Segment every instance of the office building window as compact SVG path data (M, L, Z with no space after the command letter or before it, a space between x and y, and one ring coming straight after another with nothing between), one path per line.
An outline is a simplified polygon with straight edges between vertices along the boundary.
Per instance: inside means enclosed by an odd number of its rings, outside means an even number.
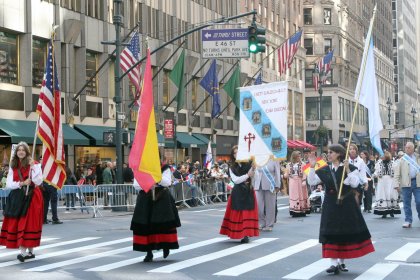
M352 114L351 109L351 105L350 100L345 100L345 110L346 118L345 120L346 122L350 122L352 117L351 112Z
M86 7L85 5L86 11L86 15L102 20L104 20L104 7L105 1L90 0L86 0ZM110 3L110 5L113 5L113 3Z
M81 0L61 0L60 4L61 6L61 7L72 10L77 12L81 12Z
M86 51L86 81L88 81L93 74L94 76L97 69L97 67L98 55L95 53L90 51ZM86 89L86 94L92 96L98 96L98 85L97 83L98 77L97 74L87 86Z
M322 105L321 109L322 113L321 114L323 118L323 120L331 120L332 118L332 100L331 96L324 96L322 99Z
M192 86L191 93L192 91L191 98L192 108L194 111L197 107L197 99L198 83L199 79L198 78L194 78L192 81Z
M312 8L305 8L303 9L304 17L304 24L307 25L312 25Z
M319 98L317 97L306 97L306 120L319 120Z
M313 52L313 39L309 38L305 38L304 41L304 47L306 50L306 55L311 55L315 54Z
M163 105L167 105L169 104L170 94L169 89L170 91L169 79L169 75L170 71L164 70L163 81L163 97L162 95L163 101Z
M327 25L331 25L331 9L329 8L324 8L324 24Z
M17 54L17 49L18 43L17 36L12 34L0 31L0 83L18 84L18 75Z
M339 115L339 119L340 121L344 121L345 114L344 105L344 98L341 98L340 96L339 101L339 109L338 113Z
M32 49L33 47L32 64L32 86L35 87L40 87L42 86L43 74L44 76L46 62L47 50L48 42L35 39L33 39L33 44Z

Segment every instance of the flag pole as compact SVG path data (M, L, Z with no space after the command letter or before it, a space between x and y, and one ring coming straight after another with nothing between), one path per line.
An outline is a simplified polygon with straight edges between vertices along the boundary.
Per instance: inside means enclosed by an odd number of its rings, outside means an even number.
M368 52L370 48L370 42L372 35L372 31L377 9L377 4L375 4L372 17L370 23L368 32L366 38L365 45L365 49L363 55L361 69L359 76L360 78L360 83L357 84L356 93L356 99L355 108L353 113L351 125L350 129L350 133L346 149L345 160L348 160L349 152L354 125L355 120L358 109L359 102L364 75L366 69L367 57ZM341 196L342 192L345 173L345 171L343 170L340 183L338 196L337 197L337 204L341 204L342 200Z

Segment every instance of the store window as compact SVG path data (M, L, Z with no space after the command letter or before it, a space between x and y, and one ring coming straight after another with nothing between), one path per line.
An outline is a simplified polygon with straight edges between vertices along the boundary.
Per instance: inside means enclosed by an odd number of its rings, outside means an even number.
M86 51L86 81L89 81L90 77L96 73L97 67L98 55L95 53L90 51ZM86 89L86 94L92 96L98 96L98 87L97 80L98 82L98 77L97 74L87 86Z
M321 112L323 113L321 113L324 120L331 120L332 118L332 100L331 96L324 96L322 99L322 103Z
M306 97L306 120L319 120L319 98L317 97Z
M75 159L77 166L82 166L85 168L89 167L94 166L100 161L105 162L109 161L112 162L116 160L116 152L115 147L92 147L76 146L75 149Z
M304 24L307 25L312 25L312 8L305 8L303 9L304 15Z
M306 55L311 55L315 54L313 52L313 39L309 38L305 38L304 41L304 47L306 50Z
M0 31L0 83L18 84L18 74L17 55L18 43L17 36L12 34Z
M33 44L32 51L33 49L32 62L33 65L32 70L32 86L35 87L40 87L42 86L43 74L44 76L46 62L47 52L48 41L44 41L36 39L33 39Z

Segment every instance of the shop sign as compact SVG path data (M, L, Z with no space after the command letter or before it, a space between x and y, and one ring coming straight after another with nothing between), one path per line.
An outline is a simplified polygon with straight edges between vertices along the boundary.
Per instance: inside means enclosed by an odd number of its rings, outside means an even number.
M174 123L172 119L165 119L164 122L164 137L167 139L173 139L174 137Z

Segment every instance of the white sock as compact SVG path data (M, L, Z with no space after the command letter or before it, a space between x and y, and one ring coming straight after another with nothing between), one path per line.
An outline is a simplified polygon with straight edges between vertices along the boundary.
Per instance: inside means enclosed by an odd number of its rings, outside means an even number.
M19 248L20 250L21 255L25 256L26 254L26 248L22 246Z
M331 265L336 266L338 265L338 259L334 259L332 258L330 259L331 261Z
M33 254L33 248L28 248L29 253L32 254Z
M344 259L338 259L338 263L340 264L344 264Z

